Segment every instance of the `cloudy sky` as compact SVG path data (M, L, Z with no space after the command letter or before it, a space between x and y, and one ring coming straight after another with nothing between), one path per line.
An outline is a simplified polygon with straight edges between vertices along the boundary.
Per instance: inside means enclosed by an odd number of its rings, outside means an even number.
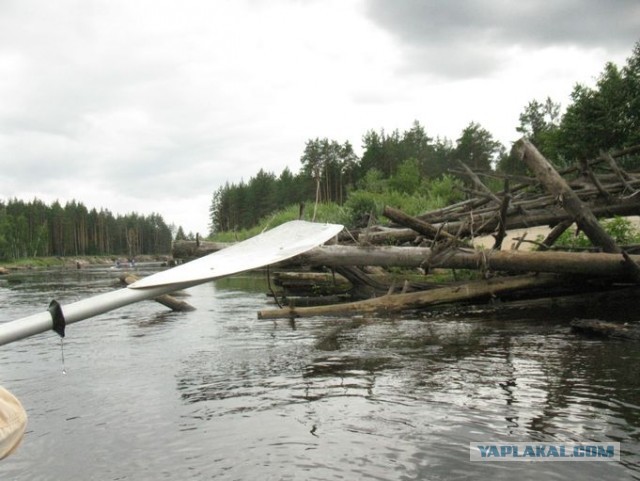
M506 145L515 140L518 117L529 100L551 98L566 107L574 83L592 84L608 60L622 66L640 37L640 2L636 0L454 0L58 0L0 0L0 198L40 199L48 203L76 199L88 207L105 208L117 213L161 214L166 222L183 226L187 232L207 234L211 194L224 183L250 179L261 167L278 174L287 166L296 173L306 140L318 137L351 142L358 151L366 130L406 130L417 119L430 135L455 139L470 121L478 122Z

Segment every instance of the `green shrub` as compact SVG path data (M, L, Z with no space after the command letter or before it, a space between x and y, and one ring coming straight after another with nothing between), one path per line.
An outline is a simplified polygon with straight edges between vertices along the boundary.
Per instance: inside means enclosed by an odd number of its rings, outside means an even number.
M629 219L619 216L603 221L601 224L604 229L614 240L618 245L627 245L640 243L640 232ZM586 248L594 246L582 230L576 234L576 229L567 229L556 242L555 245L568 248Z
M373 168L368 170L362 179L358 183L358 190L367 191L373 193L380 193L385 192L388 188L388 180L384 178L384 175L379 169Z
M603 225L607 231L614 239L618 244L625 245L640 243L640 232L629 219L619 216L603 221Z
M381 194L362 190L351 192L344 206L348 213L348 219L347 223L351 226L356 227L362 227L367 225L371 216L377 218L380 216L383 206L381 202Z
M463 200L464 196L462 189L463 185L461 180L448 174L444 174L434 179L430 179L423 182L422 190L426 192L431 202L431 209L435 209L449 205Z

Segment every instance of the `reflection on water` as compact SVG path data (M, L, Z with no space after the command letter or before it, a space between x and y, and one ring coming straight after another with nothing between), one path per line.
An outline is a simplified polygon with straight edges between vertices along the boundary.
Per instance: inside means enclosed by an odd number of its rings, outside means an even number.
M263 277L242 276L189 289L189 301L198 311L175 314L152 302L144 302L69 327L65 347L67 375L61 375L60 346L55 335L44 334L0 349L1 382L20 397L31 416L27 436L18 454L0 463L0 479L448 479L640 479L640 351L638 343L580 338L569 331L565 315L554 317L555 312L537 312L537 318L453 317L443 312L428 316L407 315L394 318L316 319L271 322L257 320L256 314L268 301ZM623 459L617 463L469 463L470 441L620 441ZM52 299L75 300L91 292L112 289L113 277L107 271L22 275L17 282L1 282L2 320L25 315Z

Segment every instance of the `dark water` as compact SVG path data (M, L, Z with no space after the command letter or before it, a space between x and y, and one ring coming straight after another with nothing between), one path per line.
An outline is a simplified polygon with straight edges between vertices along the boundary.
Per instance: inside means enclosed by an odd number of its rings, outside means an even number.
M198 309L190 313L173 313L153 302L143 302L69 327L64 343L65 375L62 366L60 341L55 334L44 334L0 348L0 383L20 397L30 417L27 434L18 452L0 463L0 480L158 480L167 479L292 480L377 479L381 480L518 479L640 479L640 343L587 339L571 333L567 325L568 313L550 309L506 317L487 314L470 318L445 313L377 319L305 319L294 323L257 320L256 312L267 307L263 277L239 277L192 288L188 301ZM52 298L68 303L111 288L115 274L105 269L15 275L0 280L0 318L2 322L44 310ZM621 442L621 462L470 463L469 443L473 441L538 442ZM638 312L604 310L618 319L637 320Z

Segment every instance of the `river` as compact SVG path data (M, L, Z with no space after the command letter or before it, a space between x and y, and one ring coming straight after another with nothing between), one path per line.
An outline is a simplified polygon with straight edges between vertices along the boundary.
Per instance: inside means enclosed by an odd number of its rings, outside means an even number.
M257 311L268 307L264 275L244 275L190 288L186 300L198 310L177 314L149 300L68 327L64 343L51 332L0 347L0 383L21 399L30 419L20 450L0 463L0 480L327 480L344 479L405 480L496 479L501 480L640 479L640 343L582 338L568 328L569 313L550 308L506 316L488 313L471 316L452 312L408 314L391 318L305 319L294 322L257 320ZM0 323L45 310L51 299L69 303L112 288L117 273L105 268L21 272L0 278ZM621 443L620 462L470 462L470 442L613 442ZM636 320L638 312L604 310L618 320Z

